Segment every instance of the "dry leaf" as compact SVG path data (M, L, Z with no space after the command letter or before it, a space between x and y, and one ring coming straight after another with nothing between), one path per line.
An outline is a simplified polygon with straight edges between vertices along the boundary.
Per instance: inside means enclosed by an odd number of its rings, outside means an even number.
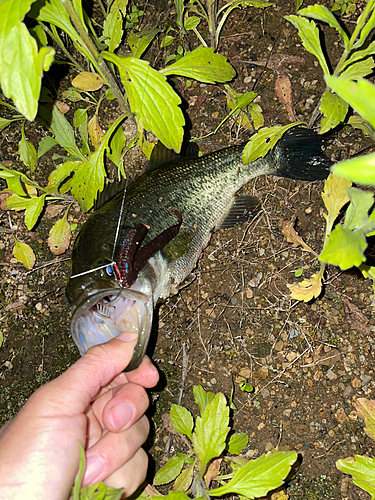
M212 481L219 475L221 463L222 463L222 458L217 458L211 462L204 477L205 483L207 487L208 488L209 488Z
M325 265L322 265L319 273L313 275L310 279L306 279L296 285L294 284L287 284L287 286L291 292L291 297L297 300L308 302L314 298L318 297L321 292L322 288L322 281Z
M74 87L86 91L95 91L100 89L104 84L103 79L98 74L89 72L81 72L71 82Z
M288 72L289 68L286 66L290 66L292 70L305 65L305 59L301 57L297 56L288 55L279 53L273 53L269 58L256 61L245 61L255 65L269 68L280 74Z
M25 186L27 193L30 197L38 196L37 189L33 186L26 184L25 185Z
M55 105L64 116L70 109L70 107L65 103L61 101L58 100L54 102Z
M101 139L104 135L104 133L100 126L99 120L97 115L95 113L92 118L89 120L88 125L88 131L90 138L92 144L95 149L98 149Z
M289 78L286 74L282 74L276 79L275 86L275 91L278 98L281 103L284 107L288 115L290 122L295 122L296 118L294 112L293 97L291 83Z
M366 434L375 441L375 400L369 400L365 398L360 398L356 400L355 405L358 417L364 420L366 425L365 430Z
M369 321L367 317L360 311L356 305L351 302L348 298L342 296L341 299L344 305L344 310L347 317L348 322L353 329L359 333L369 336L371 335L371 331L368 325Z
M295 220L290 221L282 221L282 233L286 238L288 242L292 243L296 246L301 246L303 250L311 253L317 257L319 255L314 251L312 250L310 246L305 243L295 230L294 227Z
M63 205L54 205L50 204L52 205L47 205L47 207L45 209L45 216L48 220L49 219L53 218L60 214L60 212L66 207Z
M330 174L325 182L324 186L324 190L322 196L325 206L328 211L328 215L324 214L327 221L327 226L330 232L331 229L335 220L338 216L341 209L349 200L349 198L346 192L346 188L350 187L352 185L351 181L346 180L339 177L334 174Z

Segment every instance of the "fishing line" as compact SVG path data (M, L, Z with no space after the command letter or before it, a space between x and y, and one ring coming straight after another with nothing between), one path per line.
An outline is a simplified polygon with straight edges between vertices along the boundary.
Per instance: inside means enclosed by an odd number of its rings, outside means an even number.
M73 275L70 277L71 279L88 274L109 266L110 265L114 266L115 264L116 266L116 262L112 261L112 262L105 264L101 266L99 266L93 269L91 269L87 271L74 275Z

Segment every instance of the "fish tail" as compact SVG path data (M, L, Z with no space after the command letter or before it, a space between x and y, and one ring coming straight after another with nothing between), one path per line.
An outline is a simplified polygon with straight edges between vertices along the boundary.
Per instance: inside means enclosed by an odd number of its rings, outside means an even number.
M332 163L322 152L322 138L314 130L299 127L295 127L287 131L269 154L270 158L267 158L272 166L272 174L277 176L306 181L316 181L326 179L330 173L329 169Z

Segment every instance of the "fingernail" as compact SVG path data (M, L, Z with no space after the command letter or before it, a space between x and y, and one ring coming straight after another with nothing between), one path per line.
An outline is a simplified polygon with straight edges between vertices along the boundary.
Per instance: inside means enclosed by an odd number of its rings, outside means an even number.
M87 457L85 473L83 478L82 485L85 486L92 484L94 481L104 469L104 463L101 457L95 456Z
M116 337L119 339L125 342L129 342L137 340L138 336L138 333L136 332L122 332Z
M109 417L111 424L115 430L119 430L123 428L130 420L134 416L135 409L132 404L125 402L116 405L111 409Z

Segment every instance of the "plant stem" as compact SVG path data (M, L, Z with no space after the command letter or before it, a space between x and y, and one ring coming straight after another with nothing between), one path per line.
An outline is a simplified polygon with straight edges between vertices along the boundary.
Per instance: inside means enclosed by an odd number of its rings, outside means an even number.
M85 71L83 67L77 62L65 47L60 38L57 34L55 26L52 25L52 30L50 30L47 26L42 23L40 23L45 32L54 40L65 55L72 63L78 70L82 72Z

